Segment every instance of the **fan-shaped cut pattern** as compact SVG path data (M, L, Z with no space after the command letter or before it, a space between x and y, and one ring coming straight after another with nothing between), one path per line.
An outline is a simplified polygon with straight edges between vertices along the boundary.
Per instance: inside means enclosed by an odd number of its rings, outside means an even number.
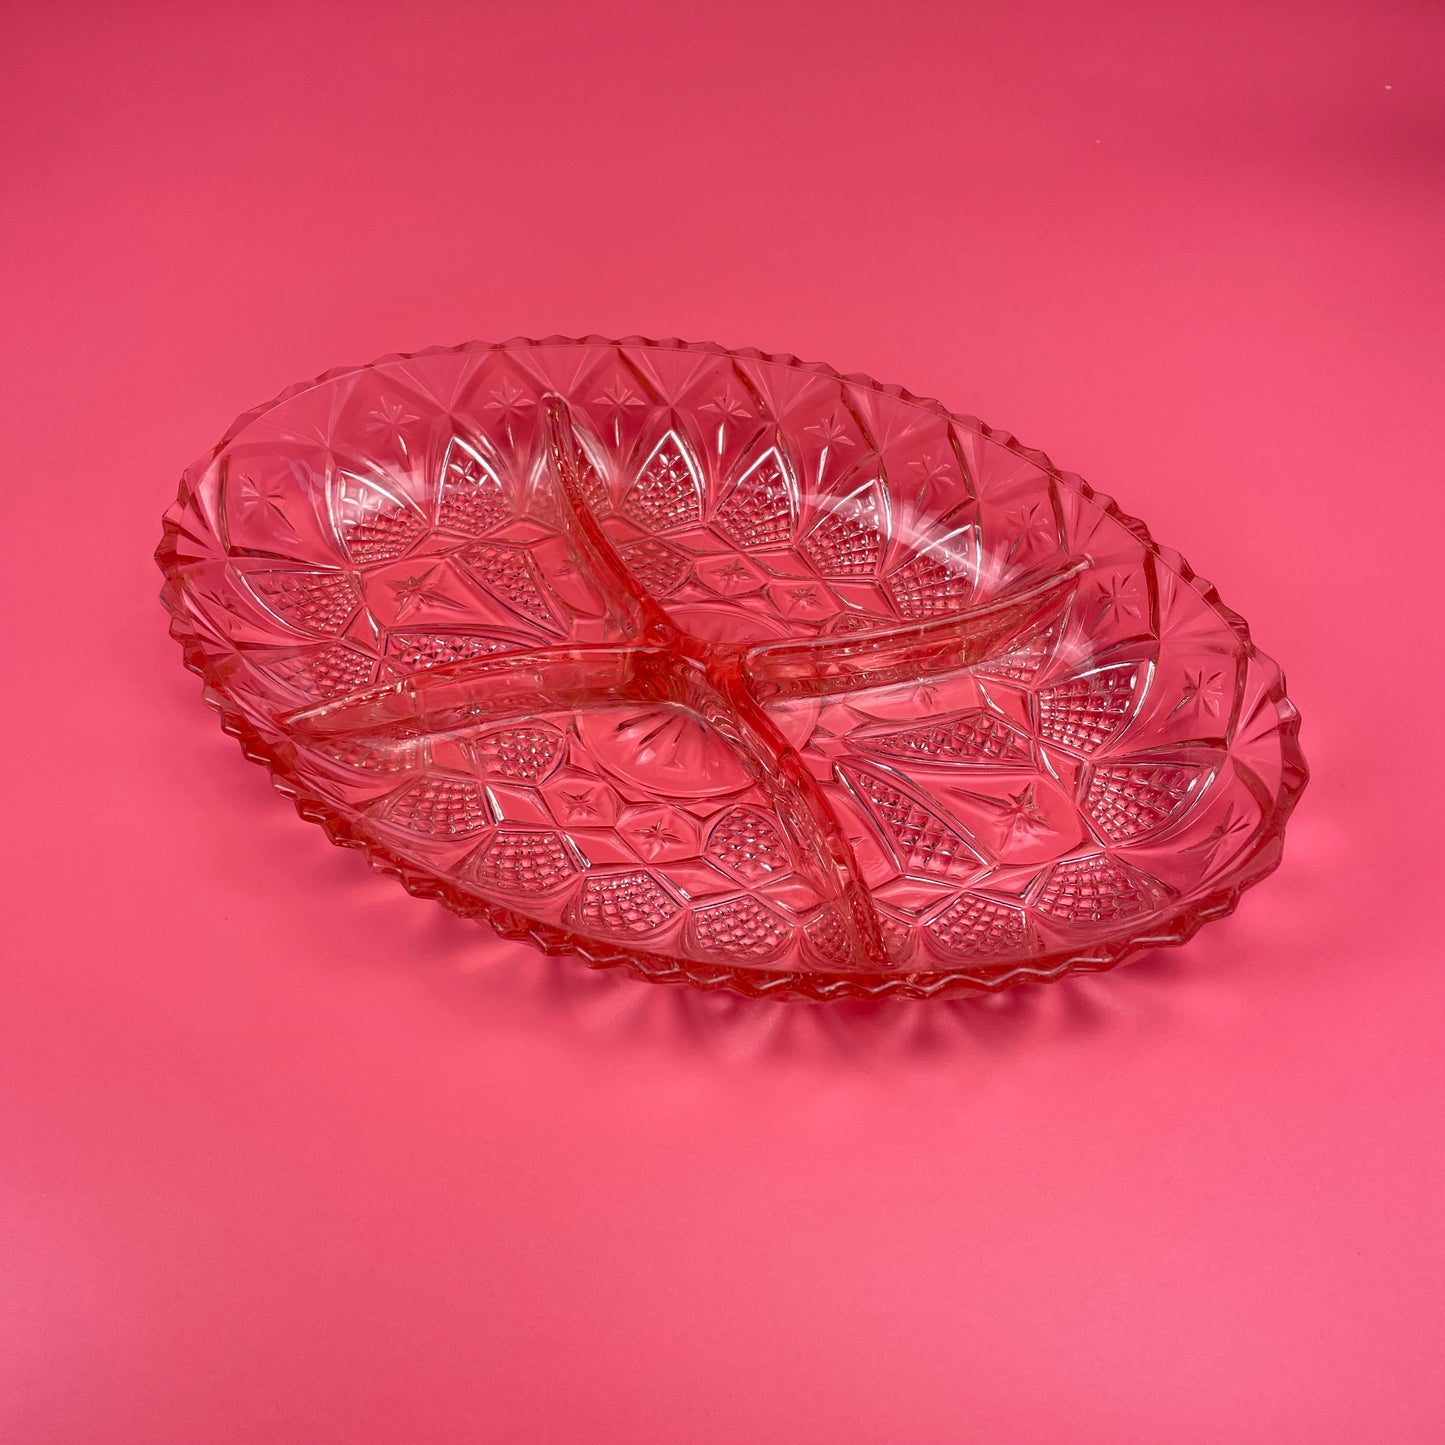
M860 491L842 499L820 520L803 540L801 548L821 576L839 580L872 575L880 564L886 542L883 510L877 483L870 483Z
M392 490L377 481L342 472L334 480L331 489L332 515L340 542L351 559L362 566L392 561L404 555L426 530L425 520Z
M261 671L308 699L319 701L341 696L357 689L370 681L375 671L376 659L361 651L340 644L310 649L281 657L262 666Z
M500 479L487 461L474 449L457 437L448 446L444 461L438 499L438 526L472 537L481 537L508 519L511 513Z
M897 776L845 761L838 766L839 774L865 808L886 848L892 853L903 870L913 876L932 879L961 879L973 877L980 871L981 857L954 825Z
M793 528L793 510L792 487L780 455L774 447L752 464L732 488L714 516L714 525L727 539L743 549L777 547L788 541Z
M654 448L624 496L622 511L633 521L646 529L665 532L699 522L702 514L702 484L688 451L674 432L669 432Z
M1132 759L1095 767L1091 772L1083 807L1098 829L1113 843L1124 844L1160 831L1187 810L1210 771L1204 765L1187 762Z
M274 569L252 571L243 575L245 583L267 611L297 631L333 637L341 633L357 612L362 600L354 578L350 573L327 570Z
M474 779L436 775L419 780L387 801L381 815L393 826L437 837L453 837L476 832L490 825L494 821L483 786Z
M1038 695L1040 737L1050 743L1092 756L1127 724L1136 704L1139 675L1138 666L1125 664L1101 669L1043 689Z
M931 719L923 723L897 728L861 731L854 740L859 748L891 758L941 766L972 764L996 767L1029 767L1033 761L1029 734L1020 726L992 710L979 708Z
M468 547L457 553L458 559L472 578L522 619L552 631L556 631L556 619L545 594L535 566L525 547L491 543Z
M981 956L1015 955L1028 946L1027 916L1023 907L974 893L964 893L928 924L927 931L938 947L948 954L966 958Z

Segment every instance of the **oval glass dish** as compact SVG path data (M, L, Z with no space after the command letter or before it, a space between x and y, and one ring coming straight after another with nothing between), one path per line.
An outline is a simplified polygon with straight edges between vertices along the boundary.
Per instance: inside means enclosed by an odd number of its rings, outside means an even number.
M1137 950L1181 942L1274 868L1306 771L1281 673L1207 583L1106 498L1011 437L907 392L787 357L670 341L548 338L435 350L328 373L245 415L184 478L157 553L173 632L227 728L307 818L421 895L546 949L659 979L782 997L934 996L1110 967Z

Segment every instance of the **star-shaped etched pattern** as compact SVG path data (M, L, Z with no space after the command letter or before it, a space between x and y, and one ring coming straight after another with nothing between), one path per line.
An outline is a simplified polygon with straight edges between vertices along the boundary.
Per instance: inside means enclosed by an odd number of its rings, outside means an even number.
M370 414L370 420L387 426L398 427L413 422L419 419L416 413L398 399L385 397L378 400Z
M1008 794L1006 801L1002 800L997 804L1005 826L1005 842L1012 842L1017 832L1027 833L1039 827L1048 827L1048 818L1036 801L1036 784L1030 783L1019 792Z
M733 558L715 571L715 575L726 587L740 584L743 580L750 580L753 576L752 571L741 559Z
M396 620L403 620L412 610L425 606L456 610L465 610L466 604L448 595L432 582L440 568L439 564L420 574L404 578L387 584L394 595Z
M846 425L841 415L835 410L827 416L804 428L804 432L817 437L825 449L832 449L845 446L851 447L853 443Z
M942 486L952 487L958 483L957 470L941 457L930 453L909 463L909 470L920 489L925 491Z
M1008 531L1011 539L1007 555L1009 560L1028 560L1035 556L1056 549L1058 545L1057 527L1050 507L1046 501L1038 501L1016 511L1009 519Z
M614 381L599 393L593 404L609 418L625 415L630 409L646 405L644 399L622 381Z
M419 420L418 415L396 398L382 397L370 410L367 417L368 424L366 428L368 434L393 439L403 456L409 455L404 430L407 426Z
M1095 591L1096 620L1102 621L1111 615L1119 619L1142 620L1144 603L1140 586L1134 578L1118 573L1099 583Z
M278 529L289 539L295 540L298 535L286 512L286 501L295 495L294 488L279 478L270 477L259 480L248 474L244 474L239 478L238 497L241 514L247 521Z
M753 414L743 400L735 395L729 389L724 389L722 395L702 405L699 410L704 413L715 415L718 419L719 426L725 428L731 423L741 421Z
M624 428L629 422L629 415L634 409L647 407L647 400L620 378L611 382L596 395L590 403L595 415L605 422L614 443L621 445Z
M1188 710L1199 715L1220 716L1223 698L1223 676L1220 671L1199 668L1186 671L1183 687L1171 715Z
M484 405L485 410L498 413L504 421L510 423L514 417L519 417L536 405L535 400L508 378L491 392L488 400Z
M678 844L682 837L661 819L634 833L634 837L641 850L649 859L655 859L665 850Z
M600 811L595 796L595 789L587 787L572 789L562 788L557 790L556 795L567 821L584 821L599 817Z

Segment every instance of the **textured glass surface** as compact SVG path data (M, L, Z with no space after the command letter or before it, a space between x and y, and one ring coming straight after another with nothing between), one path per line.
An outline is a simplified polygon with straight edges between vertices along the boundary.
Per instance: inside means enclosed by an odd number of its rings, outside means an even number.
M241 418L213 454L187 471L158 552L174 632L230 730L310 819L421 894L553 950L656 977L786 996L933 995L1109 966L1137 948L1181 941L1276 865L1305 769L1281 675L1207 583L1102 495L1008 436L895 388L783 357L672 342L552 339L440 350L330 373Z

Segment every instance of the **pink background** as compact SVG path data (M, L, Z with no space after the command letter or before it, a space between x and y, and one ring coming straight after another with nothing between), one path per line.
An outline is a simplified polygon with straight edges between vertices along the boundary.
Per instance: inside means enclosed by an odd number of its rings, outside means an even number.
M1445 970L1441 966L1440 581L1445 14L1428 4L1000 5L41 5L6 6L0 72L4 589L6 942L0 985L0 1436L8 1445L538 1442L1412 1442L1445 1439ZM1051 451L1183 549L1287 667L1314 773L1281 871L1182 952L980 1004L793 1007L671 992L544 959L408 898L300 822L217 728L166 634L150 557L176 476L242 409L327 366L437 342L595 329L786 349L939 396Z

